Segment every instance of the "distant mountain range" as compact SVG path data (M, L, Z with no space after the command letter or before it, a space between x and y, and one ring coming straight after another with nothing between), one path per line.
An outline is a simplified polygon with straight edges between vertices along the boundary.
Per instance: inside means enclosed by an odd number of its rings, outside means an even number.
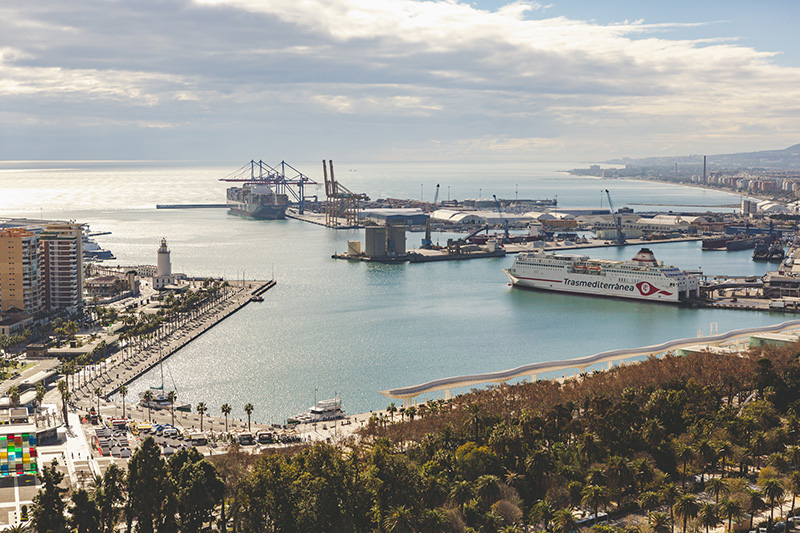
M742 153L707 155L708 168L721 169L744 168L757 168L791 170L800 169L800 143L781 150L772 150ZM637 158L625 158L610 160L605 163L612 164L625 165L643 167L656 167L673 166L676 162L680 165L703 165L703 155L689 155L687 156L657 157Z

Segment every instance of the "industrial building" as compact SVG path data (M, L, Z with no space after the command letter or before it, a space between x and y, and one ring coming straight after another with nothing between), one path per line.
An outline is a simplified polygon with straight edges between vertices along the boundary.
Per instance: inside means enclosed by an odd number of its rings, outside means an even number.
M359 214L362 220L370 221L380 225L391 225L395 226L399 225L410 226L424 226L427 222L429 218L428 214L417 208L371 208L362 210Z

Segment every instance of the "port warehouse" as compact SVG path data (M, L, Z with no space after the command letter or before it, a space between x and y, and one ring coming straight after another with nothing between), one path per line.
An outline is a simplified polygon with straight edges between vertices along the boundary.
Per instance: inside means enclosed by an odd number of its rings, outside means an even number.
M562 228L590 227L596 230L599 238L616 238L616 223L612 219L608 210L584 209L577 209L543 212L533 211L521 213L476 210L440 209L427 213L420 208L369 208L361 211L360 216L364 223L382 225L402 225L412 228L425 226L428 221L440 227L463 228L467 229L480 225L500 227L508 223L509 228L525 228L538 225ZM712 232L732 234L745 233L751 234L768 233L770 230L764 228L737 226L715 222L706 217L700 216L658 214L650 217L639 214L621 213L623 231L628 238L638 238L644 235L655 233L679 233L692 235ZM775 229L777 236L782 237L785 230Z

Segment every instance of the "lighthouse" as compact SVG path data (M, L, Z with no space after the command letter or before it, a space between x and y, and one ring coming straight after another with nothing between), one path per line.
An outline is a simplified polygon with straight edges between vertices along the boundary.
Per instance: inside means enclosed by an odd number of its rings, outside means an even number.
M171 275L171 267L170 252L167 246L166 239L162 237L161 244L158 250L157 267L157 277L167 277Z
M153 278L153 288L157 290L162 290L165 286L174 284L177 276L172 274L170 252L167 246L166 239L162 238L160 247L158 248L157 255L156 275Z

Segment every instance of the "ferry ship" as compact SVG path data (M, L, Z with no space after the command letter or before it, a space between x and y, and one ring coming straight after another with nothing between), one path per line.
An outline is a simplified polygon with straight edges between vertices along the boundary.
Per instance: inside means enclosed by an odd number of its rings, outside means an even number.
M518 286L588 295L617 297L650 301L675 303L699 297L699 278L673 266L666 266L656 260L652 251L643 247L630 261L619 261L596 259L578 255L559 255L539 251L519 254L510 268L504 270L514 286Z
M244 217L262 220L284 219L286 208L290 205L287 194L276 194L268 185L259 183L246 183L241 187L231 187L227 189L227 204L231 213Z

